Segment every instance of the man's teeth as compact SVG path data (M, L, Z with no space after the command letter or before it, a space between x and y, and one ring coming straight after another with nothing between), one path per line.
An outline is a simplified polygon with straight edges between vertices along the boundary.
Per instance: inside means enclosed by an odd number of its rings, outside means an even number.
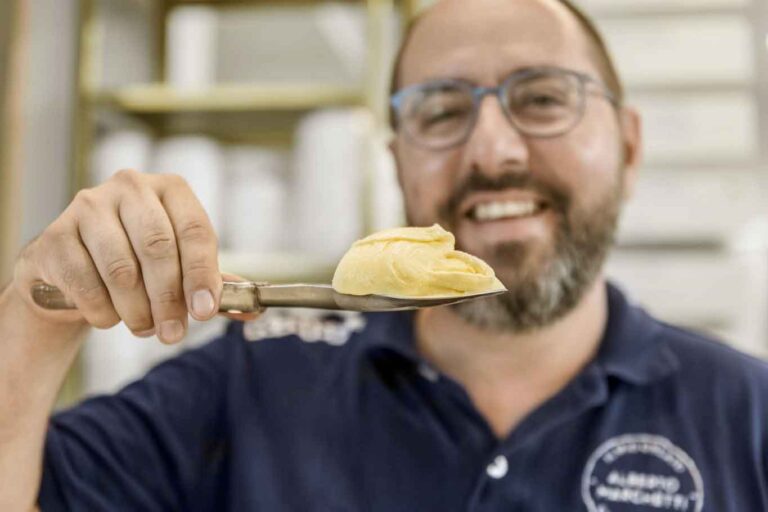
M479 204L474 208L473 215L476 220L483 221L490 221L505 218L514 218L528 216L537 212L538 208L535 201L502 201Z

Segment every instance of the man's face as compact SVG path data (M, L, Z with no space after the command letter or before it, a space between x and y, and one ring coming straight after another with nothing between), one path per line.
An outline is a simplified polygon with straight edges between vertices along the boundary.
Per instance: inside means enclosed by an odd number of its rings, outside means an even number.
M613 236L622 199L631 182L637 134L623 123L612 104L599 94L588 94L583 118L571 131L553 138L536 138L523 135L510 124L495 96L484 97L474 129L466 143L444 150L431 150L415 144L400 129L392 145L410 224L427 226L437 221L455 234L458 248L486 260L511 292L495 303L469 304L456 309L475 323L521 331L544 326L571 310L598 274ZM578 71L599 79L599 71L590 54L589 42L574 17L554 0L444 0L425 16L414 31L400 67L400 87L446 78L463 79L482 86L496 86L512 72L531 67L552 66ZM497 217L502 209L510 212L532 201L538 208L533 214Z

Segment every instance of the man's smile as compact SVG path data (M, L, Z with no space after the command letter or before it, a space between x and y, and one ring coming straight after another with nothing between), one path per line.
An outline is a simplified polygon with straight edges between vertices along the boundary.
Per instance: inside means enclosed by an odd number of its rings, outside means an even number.
M550 202L544 199L538 194L528 191L516 189L478 193L473 194L461 203L459 210L459 225L466 229L460 238L477 235L492 243L546 236L551 231L555 213Z
M513 200L505 201L494 201L482 203L475 206L469 213L469 218L473 220L481 222L494 221L502 219L517 219L532 216L542 211L544 206L542 203L532 200L517 201Z

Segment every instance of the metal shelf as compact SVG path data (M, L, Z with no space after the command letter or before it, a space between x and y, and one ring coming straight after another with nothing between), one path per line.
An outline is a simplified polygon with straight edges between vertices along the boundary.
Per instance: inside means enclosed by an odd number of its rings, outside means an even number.
M235 85L220 85L207 90L195 91L183 91L161 84L151 84L110 91L97 92L88 95L88 101L98 106L104 106L132 113L234 112L275 111L286 111L305 110L328 106L365 106L365 97L363 89L331 85L315 84Z
M308 110L337 106L367 106L363 89L321 84L315 85L302 84L272 85L222 85L205 91L182 91L160 84L154 84L88 94L86 102L97 110L127 114L140 120L159 134L167 135L188 134L200 134L210 136L225 142L282 145L290 143L295 125Z

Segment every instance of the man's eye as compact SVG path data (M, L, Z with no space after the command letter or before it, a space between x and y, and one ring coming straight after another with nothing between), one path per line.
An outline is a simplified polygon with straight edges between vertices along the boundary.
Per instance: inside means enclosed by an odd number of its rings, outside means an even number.
M519 102L522 106L543 108L554 107L559 107L565 104L561 97L549 94L531 94L522 98Z
M431 112L425 117L425 121L429 124L436 124L442 122L451 121L459 118L464 115L463 111L459 109L442 109L442 110Z

